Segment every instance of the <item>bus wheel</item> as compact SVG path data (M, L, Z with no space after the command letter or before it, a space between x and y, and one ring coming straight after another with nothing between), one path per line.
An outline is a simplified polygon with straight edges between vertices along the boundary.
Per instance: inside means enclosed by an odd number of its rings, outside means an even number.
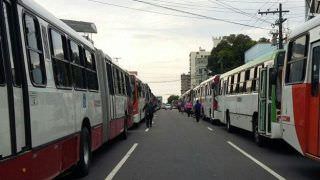
M80 148L80 159L77 165L77 174L81 177L86 176L89 172L90 165L91 159L91 146L90 133L88 129L89 128L83 127L81 131Z
M259 133L258 127L258 123L255 122L254 125L253 134L255 143L259 146L262 147L263 145L263 138Z
M128 132L127 123L124 123L124 129L121 135L121 138L124 140L126 140L128 136Z
M229 112L227 112L226 115L226 127L228 132L231 133L232 133L233 129L232 125L231 125Z

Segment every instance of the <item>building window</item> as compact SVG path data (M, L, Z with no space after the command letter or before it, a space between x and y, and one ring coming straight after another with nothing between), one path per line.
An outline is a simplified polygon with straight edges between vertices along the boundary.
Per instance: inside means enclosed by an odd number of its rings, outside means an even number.
M31 16L25 13L24 18L24 25L26 41L26 50L27 48L29 66L30 74L32 83L37 86L44 86L46 83L46 78L44 61L43 54L41 39L40 30L39 24L36 18Z
M307 56L308 42L308 37L309 36L305 35L301 37L300 37L293 41L289 43L288 58L286 72L286 83L299 83L304 81L306 65Z

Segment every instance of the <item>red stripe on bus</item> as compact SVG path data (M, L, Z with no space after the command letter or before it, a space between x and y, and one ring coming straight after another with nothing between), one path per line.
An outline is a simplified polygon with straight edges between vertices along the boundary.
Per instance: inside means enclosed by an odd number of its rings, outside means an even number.
M309 112L307 112L308 110L308 104L311 92L310 84L299 84L297 85L293 85L292 88L293 111L294 113L294 123L299 143L303 153L306 153L307 149L308 138L307 133L308 133L307 124L308 116Z
M124 127L125 117L121 117L123 118L115 119L111 120L110 123L109 135L109 139L113 139L119 135L120 135L123 130Z
M92 151L93 151L99 148L103 143L103 128L102 124L97 126L96 126L91 129L91 145Z
M79 133L66 138L62 140L48 145L42 148L37 150L33 150L26 153L4 161L0 163L0 174L4 175L5 173L5 178L14 180L19 179L29 180L34 179L52 179L58 175L62 172L68 169L73 165L78 162L79 156L78 152L80 139Z

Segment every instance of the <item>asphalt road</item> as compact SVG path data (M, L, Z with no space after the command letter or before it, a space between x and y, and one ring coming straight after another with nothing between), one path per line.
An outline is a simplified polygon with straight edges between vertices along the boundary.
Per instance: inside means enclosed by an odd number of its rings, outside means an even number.
M138 127L130 131L128 139L124 141L117 139L105 145L93 154L93 160L89 175L81 179L103 180L107 178L117 180L155 180L172 179L177 180L181 179L185 180L194 179L200 180L204 179L255 179L263 180L266 179L320 179L320 163L301 156L294 150L285 143L281 141L275 141L267 142L264 147L258 147L252 140L250 133L238 130L231 134L227 132L223 126L212 125L204 121L196 122L194 118L190 118L181 114L175 110L161 110L156 113L154 121L154 126L148 131L143 123ZM74 175L70 174L66 174L62 179L74 179Z

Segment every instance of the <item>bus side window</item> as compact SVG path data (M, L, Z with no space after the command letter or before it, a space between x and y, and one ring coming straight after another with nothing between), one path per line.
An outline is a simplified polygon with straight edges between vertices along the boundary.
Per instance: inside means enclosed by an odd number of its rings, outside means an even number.
M98 81L96 69L95 57L94 54L87 50L85 50L85 57L87 64L86 63L87 67L86 72L87 77L87 81L88 89L91 90L99 90L99 86ZM88 65L89 63L90 61L90 65Z
M120 71L116 68L115 68L116 82L117 85L116 86L117 90L116 91L118 95L121 94L121 85L119 84L121 84L120 80L121 82L119 72Z
M240 75L238 73L234 75L234 80L233 93L239 93L239 79Z
M68 42L70 55L70 60L72 64L71 63L72 71L72 75L75 89L84 89L88 88L86 86L85 71L85 67L82 65L85 64L81 61L83 60L80 55L81 49L81 47L73 41L69 40Z
M244 90L245 85L244 87L245 81L245 71L243 71L240 73L240 77L239 90L240 93L245 92L245 88Z
M30 74L32 83L36 86L45 86L46 84L46 77L45 70L43 53L41 40L40 29L38 21L36 18L31 16L25 13L24 18L24 26L26 42L26 50L27 48L29 66Z
M66 60L67 56L66 55L66 49L65 44L66 46L66 40L65 36L52 29L50 31L50 38L51 52L53 67L55 82L57 87L64 88L69 88L72 86L72 82L70 70L70 61Z
M123 91L122 92L123 95L126 95L126 91L125 80L123 72L121 72L122 88Z
M304 35L304 36L298 38L292 42L289 43L288 56L287 64L286 69L286 83L299 83L304 81L306 69L307 52L308 46L308 36Z
M246 70L245 73L245 80L244 84L243 91L247 93L247 91L248 93L251 87L250 74L250 70ZM249 89L248 87L249 85Z
M114 81L112 73L112 69L111 64L107 63L106 62L107 72L108 81L109 93L112 95L114 95L115 91L114 93Z
M127 96L131 97L132 95L132 91L130 83L130 79L128 75L126 73L125 78L126 84L126 88Z
M5 83L5 78L4 67L3 60L2 56L3 58L2 49L2 43L0 40L0 84L2 87ZM1 36L0 39L1 41Z
M312 51L312 77L311 81L312 85L312 96L318 96L319 92L319 69L320 53L320 46L316 46L318 47L314 47Z
M249 80L247 82L247 92L251 92L253 89L253 87L251 87L255 84L254 79L255 72L255 68L254 67L249 70L247 71L251 71L249 73Z
M223 84L223 95L227 94L227 81L224 81Z

